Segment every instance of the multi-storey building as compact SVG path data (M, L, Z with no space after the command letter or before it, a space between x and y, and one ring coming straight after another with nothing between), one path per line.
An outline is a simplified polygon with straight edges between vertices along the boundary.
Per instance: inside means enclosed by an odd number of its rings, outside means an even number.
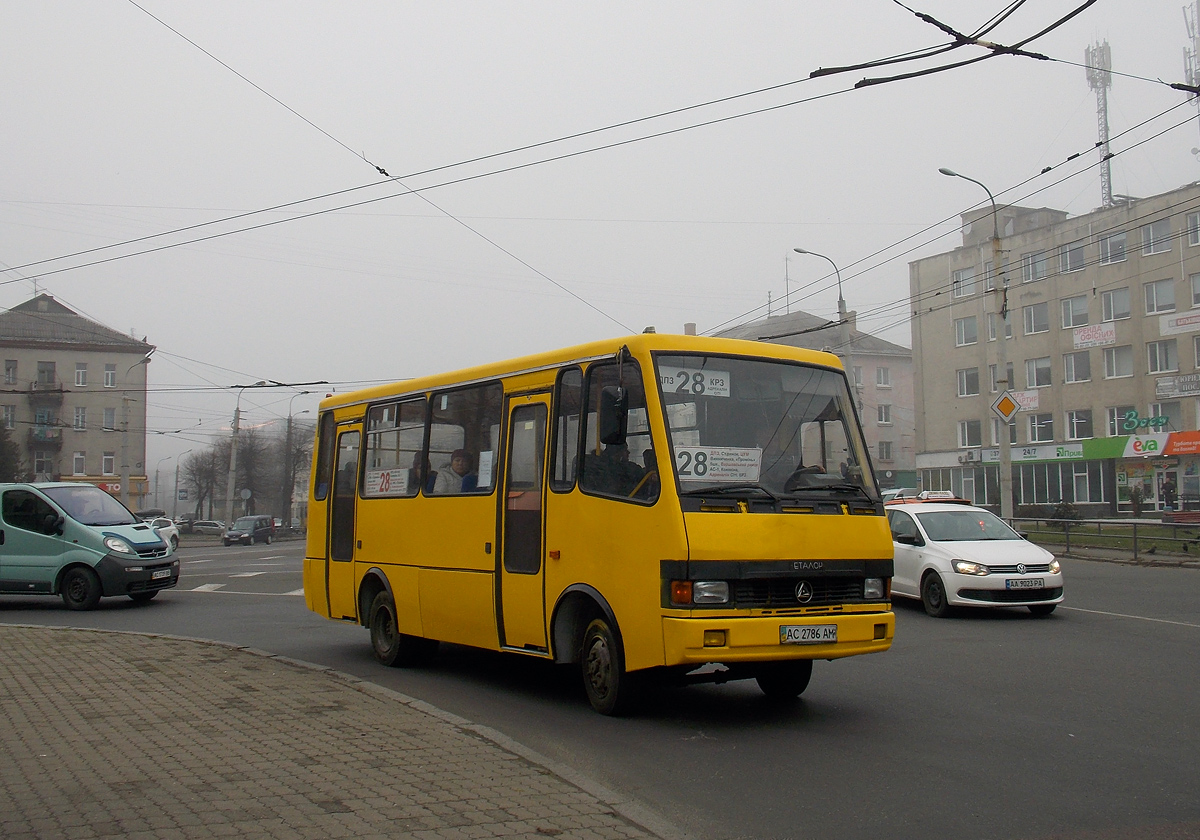
M1007 206L963 215L961 248L910 263L916 396L917 466L924 489L948 489L982 504L999 505L999 441L1005 421L992 411L992 404L1007 389L1021 408L1009 425L1015 505L1047 505L1066 500L1095 515L1127 509L1133 487L1161 508L1163 483L1171 479L1184 499L1200 500L1200 277L1200 183L1160 195L1133 199L1071 219L1064 211ZM994 271L993 221L999 222L1001 272Z
M145 461L147 360L154 347L78 315L49 295L43 294L0 314L0 352L3 356L4 377L0 395L0 420L20 447L27 471L37 480L75 480L91 482L128 501L131 507L140 507L147 492Z
M846 358L852 368L859 413L878 479L882 487L915 487L914 371L912 350L857 330L854 311L848 312L850 341L849 352L838 346L840 327L835 323L807 312L795 311L787 314L770 316L720 333L721 337L766 341L810 349L831 350Z

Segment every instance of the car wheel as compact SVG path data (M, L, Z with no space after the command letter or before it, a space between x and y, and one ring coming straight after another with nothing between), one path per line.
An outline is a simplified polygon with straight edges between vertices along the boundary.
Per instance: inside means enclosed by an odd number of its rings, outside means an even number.
M766 664L757 674L756 681L764 694L774 700L791 700L800 696L807 687L810 681L813 667L813 660L791 660Z
M373 652L379 662L390 667L411 667L427 663L437 651L438 641L399 633L394 599L390 593L383 591L376 595L371 607L368 621Z
M944 584L939 574L931 571L922 581L921 592L921 599L925 610L928 615L935 618L945 617L949 611Z
M1034 604L1028 606L1028 610L1035 616L1044 617L1042 616L1047 616L1054 612L1057 604Z
M158 590L134 593L129 596L135 603L142 604L147 603L154 599L158 593Z
M231 541L227 539L225 539L224 541L223 539L223 544L225 547L229 547L231 545Z
M86 567L75 567L68 570L62 579L61 590L61 596L66 606L72 610L90 610L96 607L102 595L101 581L95 571Z
M638 680L625 670L621 648L616 634L605 619L595 619L586 627L580 654L584 686L590 703L595 711L605 715L623 715L633 711L640 699Z
M264 540L267 545L271 545L273 540L272 536L268 535Z

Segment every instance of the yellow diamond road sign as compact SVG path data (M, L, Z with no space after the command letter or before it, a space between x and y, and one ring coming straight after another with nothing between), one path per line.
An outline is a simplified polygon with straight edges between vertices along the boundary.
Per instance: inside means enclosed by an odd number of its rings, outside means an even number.
M991 405L993 411L1005 420L1010 422L1020 409L1020 405L1007 390L998 397Z

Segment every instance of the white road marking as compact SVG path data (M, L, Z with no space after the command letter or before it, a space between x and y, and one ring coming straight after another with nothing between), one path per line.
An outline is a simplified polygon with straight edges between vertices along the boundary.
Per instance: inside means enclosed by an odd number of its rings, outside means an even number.
M264 572L243 572L241 573L236 573L229 576L237 578L245 578L258 576L266 573Z
M1114 617L1126 618L1151 622L1168 624L1178 626L1190 627L1200 629L1200 624L1196 624L1184 622L1111 612L1063 606L1061 609Z
M258 597L294 597L299 594L303 594L303 590L298 590L291 592L284 593L262 592L249 592L233 590L221 590L218 594L227 594ZM192 592L207 593L216 592L222 585L206 585L203 587L199 587L191 589L175 590L171 590L174 592L187 593Z
M191 591L209 592L218 590L223 588L226 585L222 583L210 583L208 584L203 584L192 589Z
M302 588L295 590L282 594L292 596L304 596L304 589Z

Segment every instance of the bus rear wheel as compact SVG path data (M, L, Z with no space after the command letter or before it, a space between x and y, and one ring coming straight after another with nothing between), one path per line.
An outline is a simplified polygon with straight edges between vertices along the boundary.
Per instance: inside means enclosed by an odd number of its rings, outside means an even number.
M616 634L605 619L595 619L587 627L584 634L580 657L584 686L590 703L595 711L605 715L626 715L635 708L640 697L640 681L625 670L622 651Z
M369 615L369 626L373 653L379 662L390 667L408 667L424 664L429 661L437 650L437 641L399 633L396 608L393 596L388 592L384 591L377 594L372 603Z
M775 700L792 700L801 695L809 684L813 668L813 660L803 659L768 663L757 673L756 680L763 693L768 697Z

